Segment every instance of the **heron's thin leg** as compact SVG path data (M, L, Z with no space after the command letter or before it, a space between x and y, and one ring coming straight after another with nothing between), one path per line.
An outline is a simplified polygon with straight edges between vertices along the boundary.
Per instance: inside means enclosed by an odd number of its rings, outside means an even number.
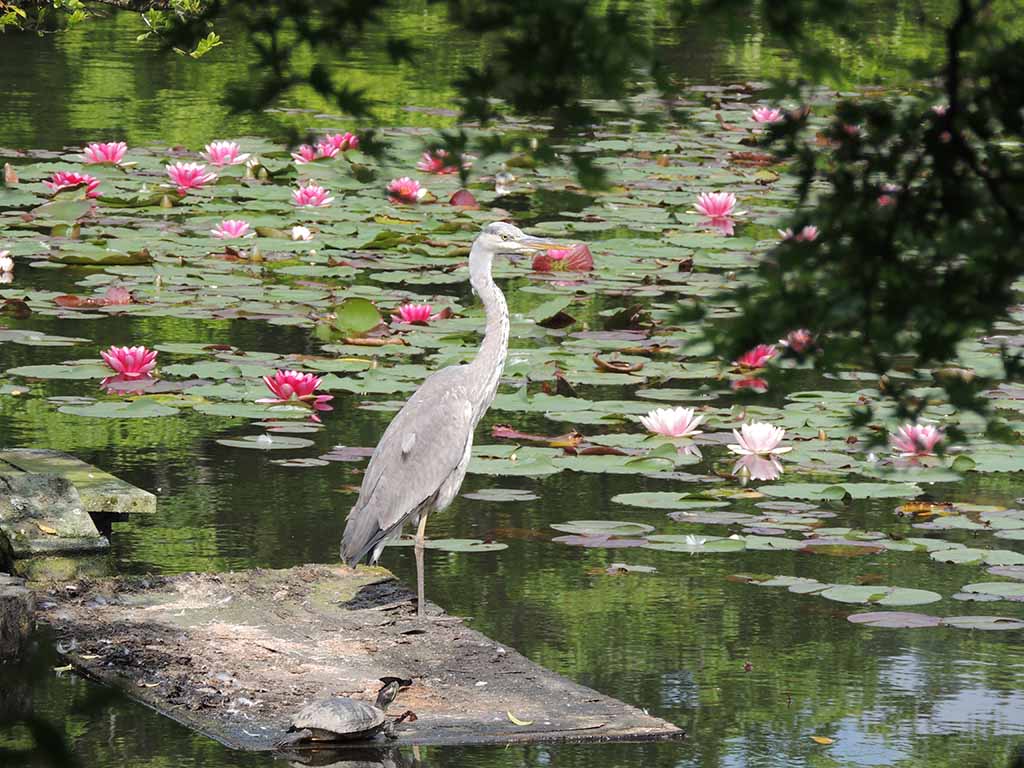
M420 517L414 547L417 570L418 616L422 617L425 616L424 560L425 528L428 514L424 511Z

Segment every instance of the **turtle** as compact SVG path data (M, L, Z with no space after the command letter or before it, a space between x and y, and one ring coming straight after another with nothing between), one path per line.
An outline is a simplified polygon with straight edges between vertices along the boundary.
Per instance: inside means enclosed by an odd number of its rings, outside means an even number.
M412 713L407 713L394 720L389 720L386 714L387 707L394 701L400 689L412 685L412 680L394 677L380 678L382 684L374 704L345 697L331 697L312 702L295 714L285 736L276 745L279 749L307 742L332 742L370 739L382 732L390 738L395 724L402 721Z

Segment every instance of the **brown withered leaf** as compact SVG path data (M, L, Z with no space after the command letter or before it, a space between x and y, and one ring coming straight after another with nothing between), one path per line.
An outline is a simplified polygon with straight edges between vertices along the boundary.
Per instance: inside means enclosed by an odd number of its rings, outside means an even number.
M730 162L736 165L751 167L762 167L776 164L778 161L771 155L759 152L747 151L736 151L729 154Z
M600 353L595 351L592 356L592 360L599 369L606 372L627 374L637 372L643 369L644 362L630 363L617 360L606 360L600 357Z

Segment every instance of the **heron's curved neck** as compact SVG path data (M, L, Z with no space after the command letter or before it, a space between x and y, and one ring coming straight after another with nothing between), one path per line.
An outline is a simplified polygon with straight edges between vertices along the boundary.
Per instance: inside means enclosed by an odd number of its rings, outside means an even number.
M479 383L479 389L474 393L475 421L480 420L495 396L507 355L510 325L508 309L504 295L492 278L489 261L486 268L476 273L471 268L471 284L483 303L486 316L485 338L476 356L469 365L478 373L473 379Z

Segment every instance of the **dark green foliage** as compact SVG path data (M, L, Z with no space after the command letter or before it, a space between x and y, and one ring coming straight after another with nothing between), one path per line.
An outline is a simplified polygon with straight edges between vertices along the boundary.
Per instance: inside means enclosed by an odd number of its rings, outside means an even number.
M979 4L964 1L948 32L948 59L936 73L945 85L931 100L841 103L824 138L830 146L823 150L807 143L806 113L796 113L772 130L768 142L801 178L799 212L790 224L796 229L813 222L823 233L817 242L783 241L760 268L760 282L729 295L740 303L740 318L708 330L728 355L803 326L828 337L818 364L831 369L841 362L863 365L883 375L890 370L928 367L955 359L957 343L989 330L1014 301L1013 283L1024 271L1024 242L1020 221L1024 206L1024 166L1019 145L1024 97L1024 45L1004 38L996 19L978 16ZM987 381L953 376L940 379L953 405L985 413L986 401L979 396ZM901 400L902 414L913 419L924 406L907 391L921 380L884 380L885 391ZM1020 374L1019 353L1004 349L1003 360L1008 379Z

